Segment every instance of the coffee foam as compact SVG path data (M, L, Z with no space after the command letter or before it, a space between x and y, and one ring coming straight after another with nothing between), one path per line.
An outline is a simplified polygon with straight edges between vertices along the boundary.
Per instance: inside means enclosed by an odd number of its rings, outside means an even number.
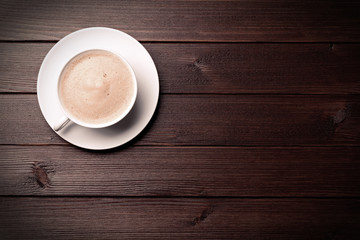
M91 50L80 54L75 57L67 64L62 73L60 79L59 92L60 100L65 110L72 117L89 124L101 124L113 121L122 115L129 107L132 103L132 99L135 93L135 85L133 81L131 72L127 65L116 55L110 52L102 50Z

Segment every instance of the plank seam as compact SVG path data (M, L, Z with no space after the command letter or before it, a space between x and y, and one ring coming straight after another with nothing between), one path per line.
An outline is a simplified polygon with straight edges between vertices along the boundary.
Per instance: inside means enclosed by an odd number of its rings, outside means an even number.
M180 44L184 43L189 44L360 44L360 42L358 41L308 41L304 42L298 41L207 41L201 40L197 41L175 40L137 40L141 43L146 44ZM0 43L56 43L61 39L57 40L12 40L0 39Z
M359 97L360 93L346 93L342 94L320 93L185 93L174 92L170 93L160 93L160 95L164 95L185 96L282 96L286 97L297 96L314 96L335 97ZM4 92L0 91L0 95L35 95L38 93L36 92Z
M315 200L328 199L359 199L360 201L360 196L166 196L168 195L160 196L151 196L147 195L141 196L124 196L118 195L120 196L112 195L0 195L0 198L109 198L138 199L142 198L151 199L311 199Z

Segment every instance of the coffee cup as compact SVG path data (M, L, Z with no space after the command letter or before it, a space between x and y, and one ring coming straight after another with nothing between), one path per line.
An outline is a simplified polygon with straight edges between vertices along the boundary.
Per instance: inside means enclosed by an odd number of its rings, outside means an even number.
M132 108L135 102L137 94L137 83L134 71L124 58L115 52L103 49L92 49L80 53L71 58L64 66L57 80L57 96L63 113L63 117L61 117L53 127L54 131L59 131L71 121L81 126L91 128L104 128L112 125L118 122L126 116Z

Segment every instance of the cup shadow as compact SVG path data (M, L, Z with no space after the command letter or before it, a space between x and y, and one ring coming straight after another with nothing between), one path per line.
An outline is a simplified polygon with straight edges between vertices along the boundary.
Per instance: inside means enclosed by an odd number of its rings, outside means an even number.
M100 129L102 135L105 135L109 137L112 137L120 134L132 126L135 121L141 116L141 107L135 103L132 109L126 117L119 122L111 126L106 128ZM158 117L159 112L159 108L161 104L161 98L159 95L158 103L154 112L150 120L143 130L136 136L132 139L126 143L116 147L109 149L101 150L83 149L86 151L102 153L110 153L120 151L125 149L133 145L141 139L151 128ZM71 125L67 126L71 132Z

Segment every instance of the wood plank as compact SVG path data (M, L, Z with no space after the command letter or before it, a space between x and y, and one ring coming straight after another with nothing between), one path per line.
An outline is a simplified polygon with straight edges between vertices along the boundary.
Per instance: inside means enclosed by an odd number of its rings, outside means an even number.
M337 147L285 148L276 147L272 148L254 147L245 148L221 147L133 147L103 152L86 151L75 147L67 146L0 146L0 195L19 195L23 196L36 195L59 196L190 196L275 197L360 197L360 180L359 176L360 168L360 147Z
M357 78L360 74L360 44L336 44L329 46L329 44L207 44L201 43L193 44L159 43L155 44L145 43L145 47L151 54L157 66L160 78L161 93L229 93L234 94L243 93L320 94L360 94L360 82ZM54 44L50 43L0 43L0 92L36 92L36 84L39 68L46 54Z
M82 28L94 26L103 26L112 27L129 33L139 40L155 41L282 41L312 42L317 41L339 41L358 42L360 38L360 5L358 1L353 1L291 0L267 1L263 0L251 1L246 0L216 1L195 0L165 1L148 0L144 1L107 1L101 4L94 0L68 1L38 1L13 0L3 1L0 7L0 40L57 40L69 33Z
M360 134L359 122L360 118L360 95L349 96L270 96L238 95L162 95L155 115L145 131L132 142L138 145L246 145L282 146L297 145L315 146L322 145L354 145L359 146ZM45 121L39 109L36 96L31 94L1 94L0 99L0 137L0 144L47 144L58 143L65 144L65 142L52 131Z
M360 93L360 82L358 78L360 74L360 44L314 44L146 44L145 46L154 58L160 77L162 91L166 93L229 93L234 94L247 93L316 94L337 94Z
M27 93L29 92L36 93L37 89L36 87L38 74L41 64L47 53L51 48L55 44L50 44L48 43L44 44L4 43L0 43L0 84L1 82L0 92L22 92Z
M0 233L3 239L149 239L188 239L192 238L211 239L335 239L358 239L360 232L358 225L360 220L360 201L356 199L341 200L337 199L185 199L114 198L0 198Z

